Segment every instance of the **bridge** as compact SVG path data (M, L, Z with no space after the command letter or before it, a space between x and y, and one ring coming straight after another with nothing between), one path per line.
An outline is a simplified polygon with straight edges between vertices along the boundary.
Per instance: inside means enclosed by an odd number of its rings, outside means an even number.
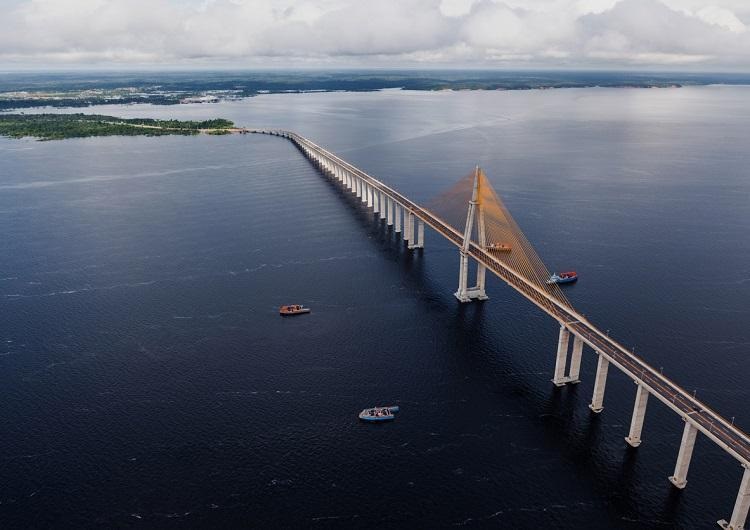
M558 322L560 326L552 383L558 386L578 383L584 344L599 357L590 406L593 413L602 413L608 371L612 365L632 379L636 387L635 400L627 442L632 447L639 447L649 397L653 396L681 417L685 424L673 474L668 478L676 488L685 488L696 437L701 433L738 461L744 469L734 507L729 520L716 521L724 529L739 530L744 528L750 508L750 437L693 395L599 329L573 308L557 285L548 283L549 273L492 187L483 171L478 167L454 187L435 201L436 206L428 208L417 204L387 185L304 137L293 132L279 130L247 129L243 132L275 135L290 140L322 173L353 193L396 232L401 234L409 249L424 248L425 224L459 248L459 281L455 296L462 302L488 299L485 289L485 273L490 271ZM437 213L441 204L455 207L457 201L465 218L462 231L457 228L462 222L450 220L455 212ZM476 282L469 286L469 259L477 261Z

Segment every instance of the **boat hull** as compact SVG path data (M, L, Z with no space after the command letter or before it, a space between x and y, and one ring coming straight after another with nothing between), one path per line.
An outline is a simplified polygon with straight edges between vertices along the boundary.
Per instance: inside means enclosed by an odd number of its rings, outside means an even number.
M360 412L359 417L360 420L368 422L385 422L395 420L395 413L399 412L400 408L397 406L391 406L389 407L377 407L365 409ZM380 412L381 414L377 416L376 412Z
M372 416L360 414L359 419L366 422L375 422L375 423L391 421L395 419L395 415L376 416Z
M310 312L312 311L309 309L304 309L300 310L292 311L283 312L285 311L280 311L280 315L283 316L292 316L311 313Z
M553 274L546 284L564 284L573 283L578 280L578 275L575 273L561 273L561 275Z
M311 309L303 306L299 304L295 304L291 305L287 305L279 307L279 312L281 316L290 316L310 313Z

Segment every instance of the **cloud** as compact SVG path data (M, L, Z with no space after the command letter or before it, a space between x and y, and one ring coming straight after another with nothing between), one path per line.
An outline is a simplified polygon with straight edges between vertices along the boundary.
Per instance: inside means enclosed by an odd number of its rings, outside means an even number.
M275 65L406 66L603 67L685 65L700 68L750 70L750 2L743 0L374 0L11 0L0 19L0 64L15 66L52 65L151 65L252 66Z

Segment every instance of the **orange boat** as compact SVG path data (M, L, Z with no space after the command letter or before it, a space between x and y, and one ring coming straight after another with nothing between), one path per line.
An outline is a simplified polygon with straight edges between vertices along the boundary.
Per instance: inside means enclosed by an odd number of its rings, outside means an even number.
M506 252L511 250L511 246L506 244L498 243L491 243L487 245L487 249L490 250L502 251L506 251Z
M297 304L291 305L285 305L280 307L279 312L281 316L295 315L309 313L311 312L311 309Z

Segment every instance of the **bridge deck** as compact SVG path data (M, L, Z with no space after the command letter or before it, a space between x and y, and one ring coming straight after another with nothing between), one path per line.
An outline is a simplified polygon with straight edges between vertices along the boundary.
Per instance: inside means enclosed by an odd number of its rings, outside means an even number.
M489 252L472 243L468 254L484 265L493 273L566 327L596 351L603 355L612 363L687 421L693 424L710 439L746 466L750 466L750 437L670 379L663 375L639 356L625 348L595 326L575 310L562 304L509 268ZM392 188L298 134L285 131L274 131L270 133L288 138L299 147L305 147L338 164L375 188L389 196L459 248L463 245L463 235L431 212L415 203Z

